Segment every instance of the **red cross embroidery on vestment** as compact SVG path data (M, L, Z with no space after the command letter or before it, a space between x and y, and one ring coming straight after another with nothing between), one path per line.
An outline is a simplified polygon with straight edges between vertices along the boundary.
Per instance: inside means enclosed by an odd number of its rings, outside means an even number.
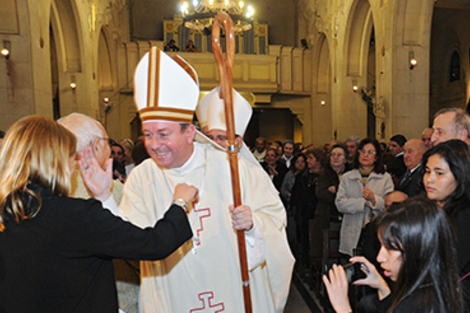
M197 215L199 218L199 228L196 229L197 237L200 238L201 232L204 230L203 219L211 216L211 213L210 208L204 208L198 210L194 209L197 214ZM199 241L195 244L198 246L201 244L201 241Z
M190 310L190 313L199 313L197 312L204 313L214 313L223 312L225 311L224 302L215 304L211 303L213 302L214 295L213 292L203 292L198 295L198 297L201 301L202 303L202 307L197 308L193 309Z

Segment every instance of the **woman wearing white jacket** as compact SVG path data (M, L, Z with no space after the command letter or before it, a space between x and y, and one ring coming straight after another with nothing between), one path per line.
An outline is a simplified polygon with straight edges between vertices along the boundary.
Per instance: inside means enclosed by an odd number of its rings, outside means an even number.
M341 229L339 252L353 257L353 251L357 246L360 236L362 228L376 216L384 211L384 199L385 195L393 190L393 183L390 175L385 171L382 158L382 153L379 143L374 139L366 138L360 142L353 161L353 169L343 175L338 191L335 202L338 211L344 214Z

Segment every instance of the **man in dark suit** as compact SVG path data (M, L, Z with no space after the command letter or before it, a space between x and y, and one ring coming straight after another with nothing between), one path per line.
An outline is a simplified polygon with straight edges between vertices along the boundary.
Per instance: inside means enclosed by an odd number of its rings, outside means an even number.
M419 139L409 139L404 146L404 162L406 166L407 170L400 180L396 189L405 193L410 197L420 194L422 192L422 188L420 182L421 177L419 169L423 155L426 151L426 147L423 141Z
M400 134L398 134L391 137L389 143L389 152L393 155L395 159L391 166L387 171L391 174L394 182L395 188L398 186L397 183L402 176L403 176L406 171L406 167L404 163L404 146L407 140L406 137Z

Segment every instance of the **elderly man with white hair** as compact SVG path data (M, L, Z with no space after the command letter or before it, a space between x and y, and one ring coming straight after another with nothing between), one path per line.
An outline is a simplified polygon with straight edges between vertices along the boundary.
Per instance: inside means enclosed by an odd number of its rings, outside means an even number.
M100 167L104 170L106 170L107 163L110 159L111 149L108 134L102 125L96 120L86 115L79 113L72 113L60 119L57 122L72 132L77 138L77 153L79 153L86 147L90 145ZM93 197L93 194L87 189L77 168L72 177L72 189L71 196L73 197L87 199ZM117 181L113 180L111 190L114 198L117 203L120 203L123 193L123 184Z
M58 120L57 122L72 132L77 137L77 153L80 153L86 147L91 147L100 168L104 170L110 161L110 155L111 149L108 134L102 125L96 120L90 117L80 113L72 113ZM113 263L115 270L115 274L119 305L121 312L133 313L138 311L139 276L135 274L136 268L138 272L138 262L125 260L114 260ZM93 197L92 193L85 185L77 167L72 176L72 191L70 196L78 198L87 199ZM120 203L123 195L123 183L112 179L111 192L116 203Z
M444 108L437 112L434 117L433 126L434 131L432 135L431 140L434 146L438 144L452 139L456 139L464 141L468 146L470 143L470 116L463 110L459 108Z

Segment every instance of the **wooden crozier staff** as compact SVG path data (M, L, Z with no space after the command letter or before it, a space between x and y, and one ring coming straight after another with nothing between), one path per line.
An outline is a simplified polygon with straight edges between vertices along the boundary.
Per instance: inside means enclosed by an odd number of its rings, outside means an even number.
M219 13L215 18L212 27L212 45L213 51L217 64L221 81L220 96L224 99L226 124L227 128L227 149L229 156L234 204L235 207L241 205L241 199L238 162L238 154L240 147L237 146L235 139L235 129L234 122L232 84L235 49L235 37L232 25L232 21L228 14L224 13ZM240 264L243 287L243 292L245 308L245 313L251 313L252 311L246 250L245 245L245 235L243 230L238 230L237 234ZM226 57L224 60L220 40L220 28L223 24L226 36Z

